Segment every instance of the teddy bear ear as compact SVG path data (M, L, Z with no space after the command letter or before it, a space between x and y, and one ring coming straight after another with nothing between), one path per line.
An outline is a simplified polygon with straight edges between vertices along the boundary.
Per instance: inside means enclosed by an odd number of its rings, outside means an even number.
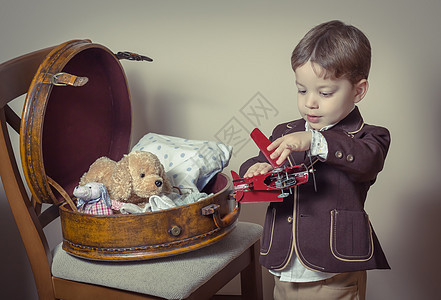
M129 170L129 165L128 156L124 156L116 165L115 169L112 175L110 189L109 187L109 192L111 192L112 199L116 201L123 201L127 200L130 196L132 192L132 181L131 176Z
M163 179L163 187L162 191L164 194L171 193L173 189L173 188L168 177L162 164L160 163L159 162L160 174L160 175Z
M171 193L173 190L173 188L166 174L164 174L164 184L163 193L168 194L166 193Z

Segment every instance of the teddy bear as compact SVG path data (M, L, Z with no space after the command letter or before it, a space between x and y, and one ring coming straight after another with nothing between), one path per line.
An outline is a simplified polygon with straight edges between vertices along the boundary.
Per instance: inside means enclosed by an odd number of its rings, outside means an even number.
M81 186L91 182L99 182L104 184L113 203L131 203L143 207L148 203L150 196L167 194L172 192L172 187L170 182L158 157L154 153L143 151L136 151L126 154L120 161L115 161L107 157L98 158L90 167L88 171L81 177L79 185Z

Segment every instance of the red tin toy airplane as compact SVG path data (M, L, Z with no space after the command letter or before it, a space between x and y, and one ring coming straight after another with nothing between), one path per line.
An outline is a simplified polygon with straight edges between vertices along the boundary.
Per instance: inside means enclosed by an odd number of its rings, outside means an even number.
M236 194L236 200L242 202L280 202L291 193L291 188L307 182L309 172L305 164L301 164L285 168L281 168L279 164L276 163L276 159L271 159L270 155L274 151L268 151L267 148L271 143L267 137L256 127L251 134L252 138L274 169L268 173L246 178L241 178L236 172L232 171L231 172L233 179L234 190Z

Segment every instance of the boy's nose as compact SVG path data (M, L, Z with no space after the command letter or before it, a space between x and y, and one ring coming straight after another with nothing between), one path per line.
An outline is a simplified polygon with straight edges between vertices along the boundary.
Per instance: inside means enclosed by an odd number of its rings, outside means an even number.
M305 101L305 107L309 108L310 109L318 108L318 102L316 100L314 95L310 93L310 94L307 95Z

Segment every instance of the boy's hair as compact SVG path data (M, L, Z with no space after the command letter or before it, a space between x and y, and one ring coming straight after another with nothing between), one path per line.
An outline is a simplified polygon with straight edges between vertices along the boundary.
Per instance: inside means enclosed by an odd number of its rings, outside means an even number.
M299 67L309 61L316 63L324 69L322 74L317 74L321 77L338 79L342 78L348 80L353 84L368 78L371 61L371 49L369 40L360 30L353 26L347 25L340 21L330 21L312 28L301 40L292 53L291 62L294 71Z

